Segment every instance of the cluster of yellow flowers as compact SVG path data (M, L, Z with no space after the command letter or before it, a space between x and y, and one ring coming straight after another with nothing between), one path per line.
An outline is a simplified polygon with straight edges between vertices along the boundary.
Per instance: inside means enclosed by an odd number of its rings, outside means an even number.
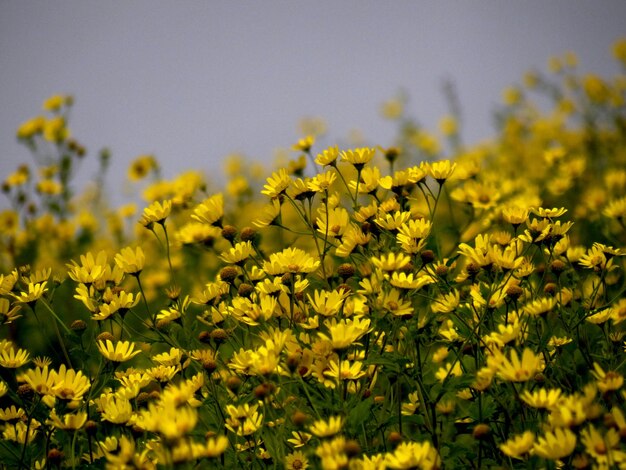
M307 135L294 145L295 159L266 178L232 159L225 191L213 190L200 173L186 172L171 180L162 179L156 157L144 154L130 166L129 179L142 188L147 205L139 215L132 206L108 208L101 180L76 198L69 189L76 159L86 153L65 127L71 97L55 95L43 104L52 117L38 117L21 125L17 136L36 155L59 155L53 164L40 168L40 182L31 186L32 171L25 166L5 178L3 188L14 208L0 213L0 462L14 468L74 467L91 464L112 468L241 468L414 469L507 467L626 468L626 294L625 262L626 226L626 75L611 80L577 74L574 55L551 59L551 74L529 73L522 86L507 90L494 140L470 148L461 145L458 122L450 115L441 121L441 139L415 124L399 100L384 104L385 116L398 121L400 131L394 147L317 148L318 137ZM531 99L545 92L553 101L553 110L534 104ZM626 69L625 39L614 46L614 55ZM103 150L99 158L104 170L110 156Z

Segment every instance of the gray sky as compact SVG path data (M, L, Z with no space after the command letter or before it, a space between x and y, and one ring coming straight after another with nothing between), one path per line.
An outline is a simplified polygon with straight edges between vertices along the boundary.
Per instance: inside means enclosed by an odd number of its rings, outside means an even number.
M410 112L431 129L447 110L441 89L443 79L454 80L465 118L463 133L465 142L475 142L493 134L491 114L505 86L518 82L528 68L544 69L549 56L572 50L580 57L580 69L610 76L617 71L608 51L613 41L626 34L626 1L540 0L506 1L204 1L18 1L0 0L0 176L3 180L21 162L29 161L28 151L17 144L14 135L18 124L38 113L43 99L54 93L72 93L76 100L70 124L75 136L89 149L91 160L104 145L112 150L114 166L107 182L113 192L119 191L129 162L141 153L154 153L163 165L164 176L171 177L185 169L200 169L218 175L224 155L239 151L258 161L272 162L274 148L290 146L298 137L297 124L301 116L325 117L330 131L329 144L345 137L351 129L359 129L372 144L390 145L395 127L379 116L379 104L404 88L410 95ZM81 174L89 176L96 167L85 164Z

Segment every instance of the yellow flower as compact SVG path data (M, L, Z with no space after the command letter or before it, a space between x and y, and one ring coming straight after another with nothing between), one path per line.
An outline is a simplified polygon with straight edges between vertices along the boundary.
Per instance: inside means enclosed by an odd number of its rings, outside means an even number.
M305 152L309 152L312 146L314 145L315 141L315 137L312 135L308 135L298 140L298 142L292 146L292 150Z
M353 319L343 319L338 321L334 319L325 322L329 332L330 337L323 333L318 333L319 337L330 342L331 346L334 350L341 350L357 344L356 341L371 331L370 324L370 320L366 318L361 319L357 317Z
M434 178L439 184L443 184L453 173L456 168L457 164L453 163L448 160L442 160L427 164L426 168L430 176Z
M285 192L291 183L291 179L286 169L282 168L275 172L271 176L267 178L267 183L261 193L270 197L271 198L276 198Z
M56 143L60 143L64 141L70 137L70 132L66 125L65 118L62 116L57 116L52 118L45 121L43 129L43 135L46 140L50 142Z
M48 290L46 286L48 282L43 282L39 283L35 283L29 282L28 287L28 291L23 291L18 294L13 294L13 295L18 303L25 303L32 304L42 297Z
M337 290L329 291L321 290L323 291L316 290L313 297L309 294L307 294L310 305L315 312L326 317L334 316L339 312L343 305L344 301L350 294L344 289L339 289Z
M268 274L275 275L281 275L287 273L309 273L318 269L320 265L320 261L315 259L310 255L304 251L298 248L287 248L280 252L271 254L269 260L263 263L263 268Z
M59 429L68 430L77 430L82 428L85 424L87 420L87 412L68 413L63 415L62 420L56 413L54 408L50 414L50 419L45 423L55 427Z
M84 375L80 369L77 373L75 370L66 368L65 364L62 364L58 371L52 371L51 376L53 377L54 385L52 391L57 398L65 400L74 401L79 401L89 389L91 385L89 378Z
M72 103L72 97L70 96L56 94L51 96L45 100L42 107L44 111L50 111L55 112L60 110L62 106Z
M418 290L426 285L434 283L436 281L429 275L422 275L411 273L408 274L404 272L393 272L389 281L392 286L402 289L413 290Z
M224 199L222 193L218 193L206 199L201 203L195 207L194 212L191 217L199 222L211 225L221 226L224 210Z
M128 178L132 181L138 181L144 178L152 171L158 169L158 165L156 160L153 155L141 155L131 162L131 164L128 170Z
M572 453L576 445L576 436L570 429L564 428L558 428L553 431L548 431L534 443L533 448L535 455L545 459L556 460L566 457Z
M309 466L308 460L303 452L299 451L295 451L285 456L284 464L285 470L306 470Z
M80 255L80 265L73 260L71 260L71 264L67 264L68 271L67 272L71 279L79 283L89 285L94 283L101 279L105 275L108 264L106 252L100 250L94 259L94 257L90 251L84 255Z
M541 355L535 353L529 348L525 348L520 359L516 350L512 349L508 358L499 353L501 361L497 373L499 377L506 381L517 382L523 382L532 379L536 373L542 371L544 367L543 359Z
M333 146L328 148L321 153L316 156L315 162L322 166L334 166L339 155L339 150L337 146Z
M325 207L320 207L316 221L317 227L317 231L327 237L341 237L349 226L350 218L348 211L344 207L331 208L327 211Z
M536 408L542 408L549 409L553 407L558 403L562 393L562 389L546 389L542 388L534 391L524 390L520 395L520 399L529 406Z
M499 445L501 451L506 455L513 458L521 459L523 455L529 452L533 446L535 441L535 435L530 431L526 431L520 435L513 436L503 443Z
M171 200L167 200L162 202L156 201L154 202L144 209L140 223L146 227L150 228L154 223L163 224L171 212L172 202Z
M37 116L37 117L30 119L19 126L16 134L19 139L30 139L37 134L42 133L46 122L45 116Z
M609 371L605 372L598 363L594 362L594 371L591 372L594 377L596 378L596 382L599 390L604 393L611 391L619 390L624 383L624 379L622 375L617 372L613 371Z
M557 299L553 297L542 297L534 299L531 303L525 305L523 308L523 312L527 315L534 317L542 315L552 310L557 303Z
M57 195L62 193L63 187L60 183L51 179L43 179L38 182L36 186L36 191L41 194L48 195Z
M101 414L102 420L117 424L123 424L128 422L133 415L133 410L130 401L125 398L111 394L105 394L95 401Z
M18 377L19 381L26 382L32 388L35 393L42 395L52 394L55 383L55 371L49 371L48 365L27 370L25 373Z
M387 468L396 469L410 469L414 468L427 469L435 469L440 467L441 461L436 449L429 441L419 443L415 442L403 442L398 445L393 453L390 452L385 455L385 464Z
M459 305L460 301L460 294L457 290L453 290L447 294L444 294L437 297L433 303L431 303L431 308L434 313L449 313L453 311Z
M2 350L0 353L0 366L4 368L9 368L13 369L18 368L29 362L30 359L28 350L20 349L15 350L12 346L10 348Z
M223 252L220 256L220 258L227 263L242 265L249 257L255 253L255 250L250 240L245 242L238 242L235 246L230 248L228 252Z
M612 47L612 53L614 58L619 61L626 67L626 38L621 38L614 43Z
M339 362L334 360L331 360L328 365L328 369L322 373L326 376L335 379L337 383L344 380L357 380L365 375L365 371L363 370L363 363L360 361L351 362L347 360L343 360Z
M334 171L326 171L328 172L318 174L307 182L307 188L311 191L321 193L330 189L330 188L336 180L337 176Z
M116 265L123 271L128 274L136 276L144 269L145 257L143 250L139 246L134 250L129 247L122 249L122 251L115 256Z
M114 362L126 362L141 352L139 350L135 351L134 348L135 347L134 343L127 341L119 341L114 344L111 340L107 339L106 341L100 341L96 342L99 352L106 358Z
M410 257L403 253L396 253L390 252L385 255L384 254L379 257L372 257L371 261L374 266L383 271L392 271L399 270L403 268L409 264L411 260Z
M314 422L309 428L310 432L317 437L322 438L330 437L340 432L342 428L344 423L344 419L339 416L331 416L326 420L321 419Z
M367 148L358 148L341 152L342 161L346 161L354 165L357 169L361 168L366 164L371 161L375 153L375 148Z

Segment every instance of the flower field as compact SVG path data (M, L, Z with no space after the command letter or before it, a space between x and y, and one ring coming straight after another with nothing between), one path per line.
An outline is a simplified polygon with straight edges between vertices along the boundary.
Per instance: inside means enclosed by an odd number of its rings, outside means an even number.
M156 156L137 157L127 175L146 205L112 207L104 176L115 160L106 149L92 157L70 131L71 96L57 95L44 101L43 114L20 124L16 136L33 155L33 163L1 177L8 208L0 214L0 464L7 468L266 468L383 469L494 468L626 468L626 278L626 39L611 48L623 74L610 78L578 73L574 54L552 58L549 73L529 72L518 86L505 90L493 139L470 147L461 143L458 116L445 116L438 132L429 132L407 114L401 98L384 103L383 114L398 124L394 146L321 147L323 126L316 121L293 147L291 161L264 174L238 158L228 161L224 186L213 187L198 170L163 179ZM98 158L98 178L78 191L75 170L86 158Z

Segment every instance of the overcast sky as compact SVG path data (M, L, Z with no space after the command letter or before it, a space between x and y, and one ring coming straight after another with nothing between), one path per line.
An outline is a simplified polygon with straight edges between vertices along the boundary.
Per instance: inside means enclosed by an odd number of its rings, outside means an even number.
M29 161L29 153L15 142L16 125L38 113L43 99L54 93L72 93L76 99L71 124L75 136L89 149L92 161L100 148L110 146L115 167L108 179L111 191L119 191L129 162L139 154L154 153L162 163L165 176L170 177L185 169L202 169L215 175L222 170L222 159L231 152L242 152L254 160L271 162L275 148L290 146L298 138L297 123L304 115L325 117L330 130L329 143L345 138L351 129L359 129L372 144L390 145L394 126L380 118L379 105L403 88L410 94L410 112L432 129L447 109L441 89L444 79L455 83L465 119L463 139L470 144L493 134L491 115L503 88L514 83L530 68L545 70L548 57L571 50L579 54L581 70L611 76L618 70L610 56L610 44L626 34L626 2L589 0L461 1L173 1L20 1L0 0L0 176L3 180L21 162ZM93 173L95 166L85 165L82 174Z

